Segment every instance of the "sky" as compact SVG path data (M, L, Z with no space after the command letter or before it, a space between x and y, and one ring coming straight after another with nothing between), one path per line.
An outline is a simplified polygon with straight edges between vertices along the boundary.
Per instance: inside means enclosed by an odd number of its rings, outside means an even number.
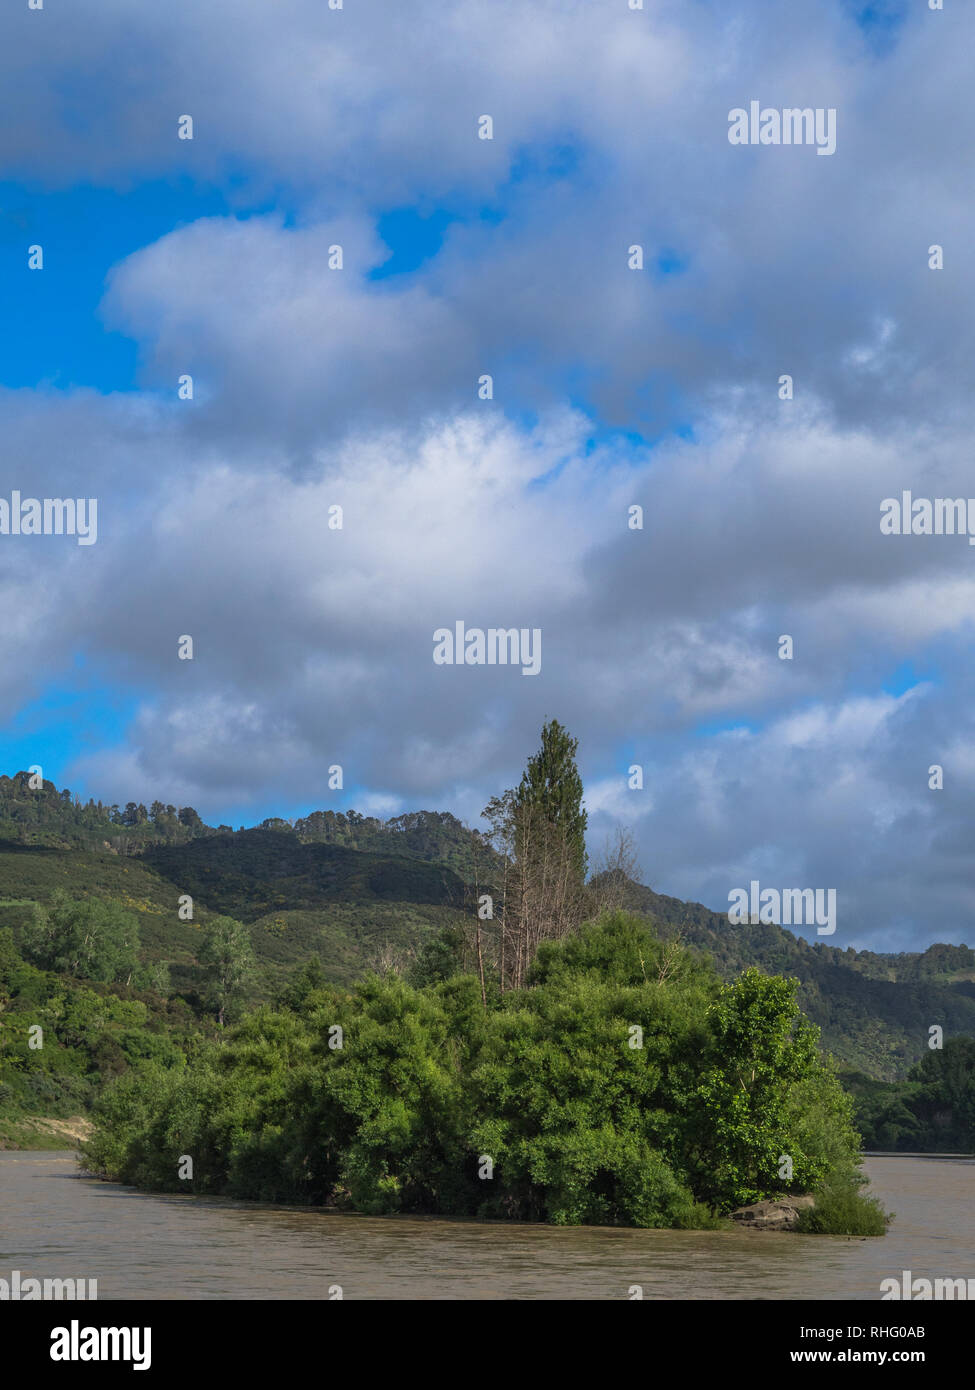
M0 497L97 498L97 539L0 533L0 771L32 767L86 799L192 804L209 823L249 824L330 807L386 816L413 809L449 810L474 826L489 797L516 783L549 718L578 738L593 856L618 825L633 832L643 882L723 911L738 887L836 889L836 945L894 951L975 939L973 654L975 551L962 536L881 533L884 498L973 498L973 204L975 11L958 0L775 6L753 0L533 0L343 0L211 0L135 6L122 0L22 1L0 15ZM456 625L540 630L542 667L436 663L434 633ZM730 143L729 113L760 107L835 110L836 146Z

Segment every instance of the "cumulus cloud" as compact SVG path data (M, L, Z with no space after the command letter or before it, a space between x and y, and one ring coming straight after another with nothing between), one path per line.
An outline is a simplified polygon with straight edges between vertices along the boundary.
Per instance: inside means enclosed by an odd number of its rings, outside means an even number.
M199 429L288 436L297 448L363 414L401 418L468 402L478 373L492 371L509 410L583 396L606 423L656 436L736 392L767 402L781 373L793 375L799 399L824 398L841 419L881 430L892 420L963 418L972 353L970 212L955 157L975 135L966 64L975 18L970 10L906 13L881 55L847 3L769 16L764 4L627 6L550 0L534 5L457 0L328 8L314 0L147 7L83 2L60 14L5 12L0 73L11 119L0 124L0 168L54 184L89 180L129 189L146 177L205 180L243 210L278 202L290 219L216 219L175 231L115 270L107 320L140 340L149 385L173 389L175 371L200 369ZM729 146L728 110L750 102L837 108L838 151L827 159L806 148ZM384 258L373 227L379 209L444 206L455 216L443 252L397 287L363 279ZM334 237L345 245L349 270L328 274L323 253ZM176 139L177 116L196 112L194 140ZM644 246L646 270L628 270L627 247ZM477 140L479 115L494 114L494 140ZM928 270L929 245L945 247L945 270Z
M580 736L595 840L620 820L634 826L642 862L656 887L721 905L740 880L784 876L783 885L842 887L847 931L919 920L928 891L952 920L929 929L950 935L969 891L969 872L951 846L963 805L955 781L970 773L975 734L951 691L934 681L902 696L849 694L851 678L878 687L905 653L937 659L952 642L952 663L964 670L969 548L954 538L879 537L878 487L902 457L893 445L837 436L820 418L748 430L725 418L709 442L589 447L591 421L563 410L531 429L475 411L412 432L389 430L332 446L299 478L282 458L200 459L152 477L163 439L128 437L130 463L146 489L113 509L114 457L100 456L109 519L83 578L72 550L41 567L47 589L10 591L42 620L22 627L23 669L8 710L49 667L50 617L66 647L80 634L102 670L145 697L124 746L79 757L70 774L110 799L160 795L223 819L225 805L328 805L327 767L340 762L348 784L387 808L447 804L473 821L490 794L515 780L545 718L557 716ZM541 676L524 678L517 667L436 667L432 632L461 618L469 625L540 627L544 638ZM944 761L947 792L928 790L927 767ZM645 767L645 792L629 791L625 774L633 762ZM777 658L779 629L795 636L796 660ZM964 442L940 439L942 468L954 448L962 477ZM194 636L194 661L177 660L177 637ZM632 499L642 498L644 530L627 527ZM912 625L903 629L904 583L923 586L907 603ZM46 409L34 421L38 448L52 424ZM23 541L14 556L26 574L37 567ZM124 433L107 401L100 428ZM859 462L856 489L843 468L852 456ZM328 528L334 505L343 507L343 529ZM920 862L907 872L911 842Z
M489 796L516 780L546 718L557 717L578 736L595 837L628 820L653 886L721 906L749 878L839 890L843 944L961 938L975 892L966 852L975 734L967 709L975 554L961 538L880 535L880 501L895 495L967 496L970 491L971 217L956 158L973 133L967 66L974 15L909 13L880 46L846 3L768 15L767 5L602 5L561 0L325 6L318 0L150 7L84 0L64 12L4 12L0 75L11 120L0 122L0 167L37 188L189 178L223 191L229 212L175 228L124 256L108 274L100 319L138 344L141 389L113 395L43 390L0 393L7 485L38 496L98 496L99 544L86 550L46 537L0 546L0 592L12 661L0 667L0 700L8 717L68 675L78 656L138 705L123 740L78 755L67 774L106 800L162 797L226 820L225 808L328 805L327 768L339 762L360 809L447 806L474 821ZM727 111L755 99L768 106L836 106L837 152L728 145ZM434 665L432 633L455 623L542 629L542 671ZM379 214L402 205L452 216L442 248L411 273L375 278L388 257ZM928 764L945 764L945 791L928 789ZM632 762L647 769L642 794L625 786ZM945 270L928 270L930 244L945 246ZM181 114L194 116L194 141L176 140ZM175 399L181 374L194 376L194 400ZM176 659L180 635L194 636L194 661ZM476 139L481 114L494 117L494 140ZM494 399L476 399L481 374L494 377ZM793 376L795 400L778 399L781 374ZM644 247L644 270L628 269L630 245ZM793 637L795 660L778 659L781 635Z

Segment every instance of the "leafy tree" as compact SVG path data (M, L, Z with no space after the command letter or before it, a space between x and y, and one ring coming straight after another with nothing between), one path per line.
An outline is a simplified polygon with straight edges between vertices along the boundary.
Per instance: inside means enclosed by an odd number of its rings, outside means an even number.
M81 978L104 982L119 981L129 982L137 964L140 941L137 919L118 904L94 899L71 900L62 891L56 891L47 908L35 907L33 919L23 930L21 946L25 958L42 968L62 972Z
M247 928L240 922L226 916L216 916L209 920L203 930L203 940L199 954L199 960L206 970L208 1003L215 1009L220 1027L224 1026L228 1009L250 976L255 961Z
M828 1095L839 1148L854 1154L858 1144L852 1125L852 1106L817 1055L818 1031L803 1018L796 1002L796 981L767 976L750 967L734 984L724 987L709 1015L709 1044L704 1054L704 1071L690 1097L692 1121L688 1154L697 1190L722 1208L751 1203L776 1190L806 1192L824 1177L829 1162L821 1146L805 1144L794 1102L797 1087L808 1087L807 1106L818 1092ZM793 1177L786 1180L777 1176L784 1156L792 1160Z
M491 799L482 814L490 828L483 838L494 859L490 872L497 880L501 906L496 933L497 970L501 990L522 987L541 941L565 938L577 929L586 916L589 896L585 884L587 861L585 845L586 813L582 807L582 784L575 762L577 743L554 719L543 727L540 751L528 761L520 786Z
M458 926L450 924L424 942L407 974L408 983L417 988L438 983L460 973L464 943L463 934Z
M293 972L292 977L281 993L280 1004L296 1013L304 1013L317 994L327 987L327 980L318 955L313 955Z
M294 833L291 824L285 819L278 817L272 817L264 820L261 824L261 829L270 830L290 834Z
M529 805L540 810L547 826L559 831L567 844L570 860L581 881L585 877L587 862L585 835L588 815L582 806L583 785L575 761L578 744L555 719L543 726L540 750L528 763L516 795L516 804L523 812Z
M975 1039L965 1036L945 1038L943 1048L928 1051L912 1069L906 1079L895 1083L883 1083L857 1072L849 1073L845 1079L856 1099L856 1120L867 1148L918 1152L975 1151Z

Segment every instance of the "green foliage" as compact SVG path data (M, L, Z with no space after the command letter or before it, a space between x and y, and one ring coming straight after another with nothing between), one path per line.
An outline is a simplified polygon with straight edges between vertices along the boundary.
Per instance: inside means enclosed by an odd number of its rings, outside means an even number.
M858 1171L849 1100L794 1011L797 1003L836 1054L864 1071L843 1074L868 1148L975 1151L975 955L962 945L888 956L808 943L773 925L729 929L726 917L628 883L626 902L643 914L642 924L619 917L540 949L526 988L500 998L489 980L487 1010L470 978L472 869L500 903L495 852L452 816L421 811L387 821L332 811L237 834L204 826L192 808L82 805L49 783L34 791L20 773L0 785L0 984L0 1136L16 1133L22 1116L76 1117L114 1087L136 1107L129 1122L118 1108L98 1131L115 1145L102 1166L182 1191L167 1147L163 1173L152 1158L153 1142L199 1145L201 1190L392 1211L425 1210L550 1220L699 1225L756 1194L780 1194L779 1156L792 1156L796 1192L829 1178L838 1192ZM552 723L518 793L491 804L509 818L517 794L585 833L574 741ZM251 940L253 965L212 945L214 914L237 918L237 941ZM720 997L714 974L697 953L662 944L657 934L677 928L686 946L707 951L732 993ZM748 983L738 977L750 965L800 981L791 1003L782 982ZM344 992L371 965L405 972ZM941 1053L925 1048L931 1018L952 1034ZM180 922L175 904L183 891L194 895L194 921ZM400 1019L398 1050L380 1036L387 1016ZM329 1049L329 1026L346 1027L345 1049ZM240 1023L214 1043L219 1011ZM236 1039L259 1014L262 1041ZM496 1162L493 1180L477 1177L483 1153ZM628 1048L629 1027L643 1027L643 1049ZM43 1027L44 1049L28 1047L31 1025ZM146 1135L150 1121L165 1111L170 1128ZM481 939L488 955L497 943L485 922ZM245 1058L261 1057L263 1081Z
M295 822L293 829L297 838L304 843L334 844L362 852L412 858L446 865L468 883L474 876L474 845L482 879L498 868L496 857L480 833L468 829L451 813L422 811L406 813L384 822L374 817L364 817L353 811L345 814L328 810L315 812Z
M242 923L224 915L210 918L203 930L203 939L198 958L206 973L206 999L217 1012L220 1025L224 1024L227 1011L236 1000L253 969L254 957L247 929Z
M259 968L239 1000L249 1006L272 998L295 966L316 955L331 981L350 985L385 954L407 966L410 956L427 959L428 981L471 968L463 946L452 952L448 936L469 918L473 833L447 813L415 812L384 821L350 812L317 811L288 827L239 832L204 826L192 808L130 803L123 809L81 802L49 783L32 790L26 772L0 779L0 923L29 933L34 903L49 904L55 892L114 903L137 918L142 947L133 987L177 992L194 1007L201 1007L205 981L198 959L202 926L210 914L228 915L257 927L252 940ZM925 1053L928 1023L938 1019L947 1034L975 1036L975 954L966 946L934 945L924 952L887 955L809 943L779 927L756 924L729 929L726 916L628 882L624 905L660 925L655 930L680 929L686 944L709 953L721 978L731 981L749 966L799 979L798 1005L821 1031L824 1045L848 1066L889 1082L903 1077ZM874 1108L858 1112L872 1147L937 1147L940 1121L916 1114L906 1088L873 1128ZM560 729L545 758L538 754L526 779L540 795L547 786L561 740L566 754L573 743ZM499 861L483 836L476 840L481 889L492 884L499 913ZM194 897L194 922L181 922L176 914L177 897L186 891ZM425 957L425 944L442 932L446 933Z
M824 1046L849 1067L889 1081L902 1077L925 1052L930 1021L939 1020L947 1033L975 1035L975 988L968 947L931 947L923 954L883 955L810 943L779 926L747 923L730 929L726 914L658 893L642 885L628 881L622 906L645 915L665 929L678 930L684 943L708 953L721 977L730 982L752 964L769 974L785 975L799 980L798 1003L805 1016L820 1029Z
M462 925L450 923L434 936L427 938L417 955L407 975L408 983L417 988L442 982L461 972L465 941Z
M856 1100L856 1118L867 1148L909 1152L975 1152L975 1039L961 1036L945 1038L943 1048L928 1050L904 1081L891 1084L879 1083L861 1073L851 1073L845 1081Z
M150 994L138 995L123 986L73 981L26 963L15 947L11 929L0 929L0 1119L8 1123L24 1116L70 1117L88 1110L101 1086L149 1063L168 1068L182 1063L195 1031L194 1019L182 1008Z
M198 840L182 846L158 846L147 851L140 861L214 911L252 922L270 913L285 910L314 910L333 903L416 902L460 907L465 901L465 886L459 876L445 866L407 858L359 852L336 845L320 843L302 844L291 834L261 829Z
M473 1133L475 1147L494 1159L496 1180L484 1184L478 1214L553 1221L558 1224L590 1223L659 1226L711 1224L713 1217L696 1199L679 1160L682 1123L679 1110L686 1083L685 1071L701 1042L708 1000L715 987L710 973L685 954L668 962L666 949L634 921L617 914L583 929L579 936L541 946L528 989L505 995L502 1007L488 1017L483 1044L475 1061L472 1084L481 1112ZM631 1047L635 1028L642 1029L642 1047Z
M90 800L84 804L67 789L59 791L53 783L45 780L41 786L32 788L30 773L20 772L13 777L0 776L0 840L14 844L98 850L110 847L120 853L130 853L150 843L179 841L195 834L213 833L190 807L177 815L175 807L154 802L149 812L144 805L129 802L124 811ZM196 819L182 819L187 811Z
M515 799L520 811L529 806L539 809L548 825L564 835L570 850L570 856L580 881L585 877L587 861L585 842L587 814L582 807L583 786L575 761L578 744L555 719L543 725L540 751L529 760Z
M84 1146L86 1168L150 1190L212 1192L251 1196L259 1200L305 1200L304 1173L293 1168L279 1145L280 1127L276 1122L284 1095L298 1084L312 1037L291 1013L260 1009L241 1022L223 1045L197 1048L183 1068L165 1068L154 1063L125 1076L102 1093L95 1107L96 1131ZM193 1179L180 1180L180 1161L185 1154L193 1157Z
M137 919L117 904L93 899L72 900L59 890L53 896L47 908L36 907L33 919L21 932L21 949L27 959L41 968L58 971L80 978L106 982L131 978L138 961L139 933Z
M878 1199L862 1194L857 1183L848 1180L827 1183L815 1193L815 1206L801 1210L796 1228L799 1233L859 1236L883 1236L893 1216L884 1211Z
M92 1170L154 1188L345 1206L365 1213L428 1212L579 1224L708 1227L735 1204L782 1192L777 1155L793 1155L796 1189L833 1176L848 1181L857 1168L857 1143L848 1121L849 1103L816 1052L814 1032L797 1016L793 984L752 973L725 990L700 958L655 938L633 917L616 913L540 950L528 988L491 998L485 1010L475 978L459 975L416 989L395 975L369 977L350 992L337 991L310 969L294 980L277 1010L262 1009L195 1053L181 1072L149 1062L108 1089L96 1107L97 1131L85 1152ZM180 1182L176 1167L183 1152L194 1158L193 1182Z
M693 1159L699 1190L720 1207L753 1204L774 1189L782 1157L792 1158L794 1190L807 1191L824 1177L829 1156L823 1140L822 1124L807 1114L807 1107L817 1106L844 1128L835 1135L838 1149L852 1158L858 1143L837 1081L817 1058L817 1031L799 1014L795 981L765 976L753 967L724 989L709 1013L709 1040L703 1059L703 1073L690 1097ZM804 1108L796 1108L796 1087L803 1087Z

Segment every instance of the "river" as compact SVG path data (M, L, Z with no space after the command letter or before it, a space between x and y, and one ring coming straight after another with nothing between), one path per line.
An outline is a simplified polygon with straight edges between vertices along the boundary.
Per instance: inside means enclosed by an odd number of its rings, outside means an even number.
M98 1279L98 1299L323 1299L338 1285L345 1299L626 1299L635 1284L647 1299L880 1299L882 1279L910 1270L916 1278L975 1278L975 1160L874 1156L865 1163L873 1191L897 1217L885 1238L859 1239L737 1231L715 1233L474 1223L431 1218L375 1218L178 1195L149 1195L79 1175L73 1153L0 1151L0 1279L19 1269L21 1277Z

